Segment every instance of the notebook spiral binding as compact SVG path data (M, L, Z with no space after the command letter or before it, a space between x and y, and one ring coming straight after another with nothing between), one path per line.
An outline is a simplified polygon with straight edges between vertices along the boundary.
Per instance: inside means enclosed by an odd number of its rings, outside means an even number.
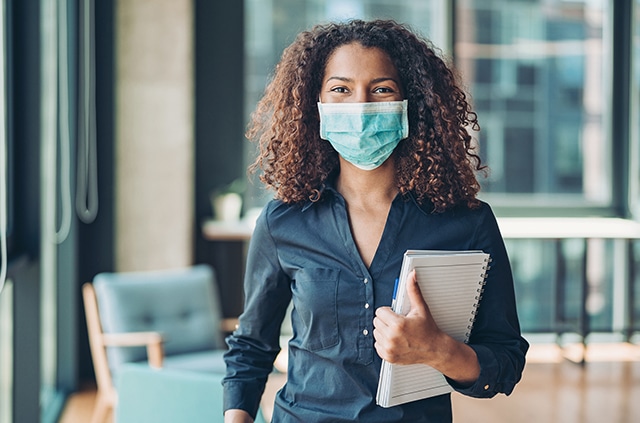
M483 274L479 275L482 280L478 289L477 290L477 294L475 297L475 302L471 313L472 317L469 319L469 323L465 334L464 341L466 343L469 341L470 335L478 313L478 307L483 294L485 286L487 281L488 272L491 267L489 264L492 260L490 257L484 260L486 264L483 268Z

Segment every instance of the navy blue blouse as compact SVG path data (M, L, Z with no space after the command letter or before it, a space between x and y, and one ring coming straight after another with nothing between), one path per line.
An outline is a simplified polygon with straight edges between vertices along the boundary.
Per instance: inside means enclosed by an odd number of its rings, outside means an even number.
M259 217L249 248L245 280L246 302L238 328L227 340L230 349L226 354L227 374L224 380L224 407L244 409L255 417L268 374L279 351L280 328L289 303L294 302L291 317L293 336L289 343L288 382L276 396L273 422L354 422L449 422L453 419L449 394L384 409L375 404L381 361L374 348L373 320L376 308L390 305L395 281L399 273L404 252L408 249L481 250L491 255L492 260L483 297L469 342L477 354L481 369L479 378L473 385L463 387L450 380L454 389L468 396L489 398L499 393L509 394L521 377L528 345L520 333L509 261L494 215L487 203L476 209L460 207L438 214L418 205L411 197L398 195L392 204L378 249L369 268L363 263L351 234L345 202L342 196L332 188L326 188L320 201L303 205L288 205L276 200L270 202Z

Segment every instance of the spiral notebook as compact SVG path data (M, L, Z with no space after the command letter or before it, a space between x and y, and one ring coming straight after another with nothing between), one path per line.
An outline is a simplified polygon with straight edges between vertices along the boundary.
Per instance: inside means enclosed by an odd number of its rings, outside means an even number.
M404 256L398 284L392 307L395 312L406 315L410 307L409 300L406 294L406 279L411 270L415 268L417 281L423 296L428 305L434 319L439 328L457 340L464 342L468 341L483 290L491 256L479 250L459 251L408 250ZM389 407L454 391L442 373L425 364L397 365L383 360L376 399L378 406Z

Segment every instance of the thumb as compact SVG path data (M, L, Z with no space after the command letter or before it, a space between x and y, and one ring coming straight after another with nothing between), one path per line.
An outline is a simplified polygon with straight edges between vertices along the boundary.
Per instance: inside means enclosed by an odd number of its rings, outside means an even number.
M422 315L426 314L427 307L428 307L423 297L418 284L415 269L409 273L407 281L407 295L409 299L410 307L409 314L417 314Z

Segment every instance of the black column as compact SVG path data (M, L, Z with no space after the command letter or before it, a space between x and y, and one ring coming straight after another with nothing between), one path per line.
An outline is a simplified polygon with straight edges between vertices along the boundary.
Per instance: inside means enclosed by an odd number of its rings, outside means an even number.
M201 228L203 220L213 215L209 198L210 192L246 174L244 166L244 111L244 6L242 1L214 2L207 0L195 0L195 7L195 201L194 240L194 258L196 263L207 263L213 266L217 274L224 315L228 317L238 316L242 309L243 246L241 242L210 242L203 238Z
M11 75L10 122L13 150L13 199L15 203L13 218L12 250L21 256L19 268L12 269L11 277L14 284L14 336L13 355L14 365L13 422L41 421L39 401L41 383L40 348L40 194L40 40L40 8L38 0L9 1L8 18L11 29L9 37L9 63Z

